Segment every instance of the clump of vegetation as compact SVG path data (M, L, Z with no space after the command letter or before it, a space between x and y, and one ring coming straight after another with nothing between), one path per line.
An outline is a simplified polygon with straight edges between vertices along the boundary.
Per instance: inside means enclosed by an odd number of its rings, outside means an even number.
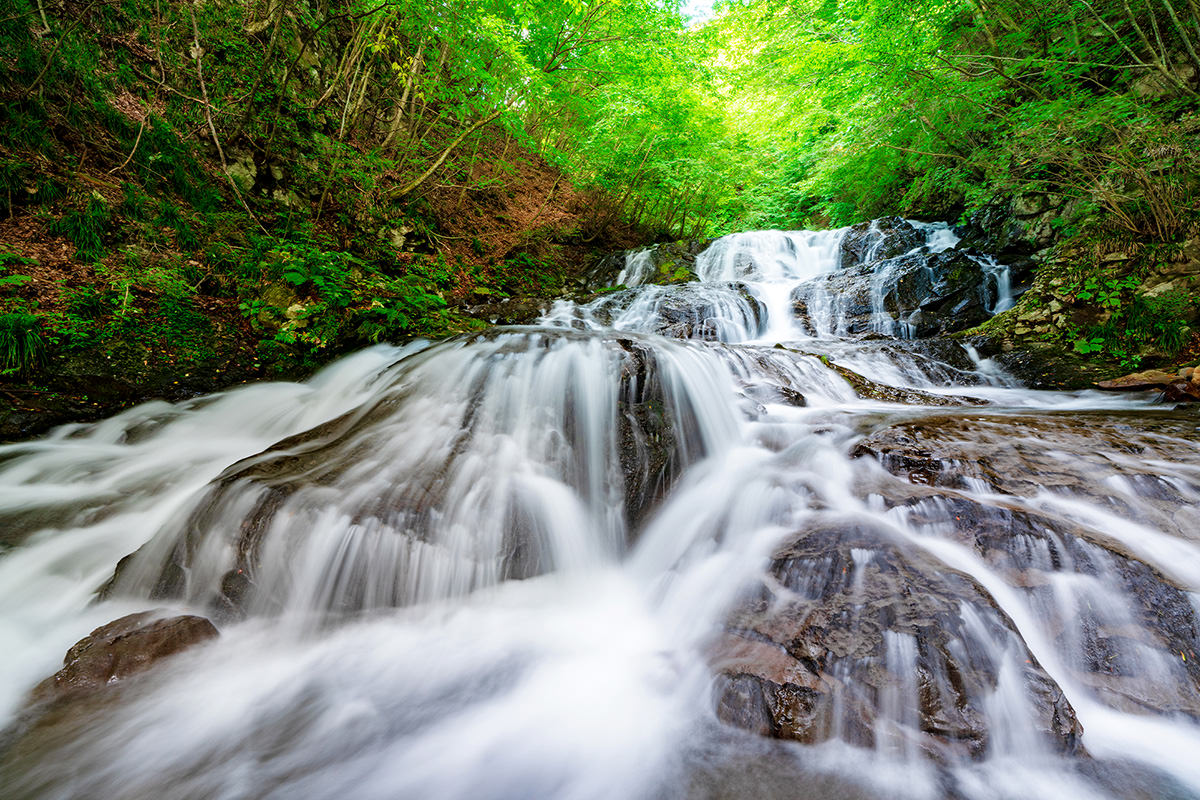
M1176 289L1154 296L1125 293L1134 287L1127 281L1111 280L1106 283L1107 289L1099 289L1098 302L1109 314L1103 323L1089 327L1074 343L1075 352L1082 354L1099 354L1117 361L1123 368L1136 369L1148 352L1156 352L1169 358L1179 354L1189 342L1192 330L1186 318L1192 306L1188 295Z
M25 313L0 314L0 375L9 375L21 372L40 363L45 354L46 344L41 328L41 319L36 315Z
M107 205L102 198L92 197L81 207L69 209L49 225L49 231L54 234L63 236L75 245L77 258L82 261L93 262L101 260L106 254L104 239L111 220L111 216Z

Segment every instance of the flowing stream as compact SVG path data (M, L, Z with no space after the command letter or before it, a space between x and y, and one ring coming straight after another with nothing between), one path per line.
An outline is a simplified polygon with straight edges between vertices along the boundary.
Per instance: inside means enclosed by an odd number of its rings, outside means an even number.
M648 283L659 269L650 250L628 256L618 289L585 306L562 301L538 323L431 343L376 347L341 360L304 384L263 383L179 404L148 403L96 424L66 426L39 440L0 447L0 671L0 794L7 798L544 798L1200 798L1200 417L1140 397L1028 390L965 344L926 333L952 318L1011 307L1010 275L993 257L963 253L946 225L909 224L902 242L875 225L855 245L847 231L741 233L717 241L695 260L696 281L667 287ZM61 667L64 651L96 626L147 608L210 617L221 634L63 712L40 718L22 710L31 687ZM967 272L976 283L951 297L947 285Z

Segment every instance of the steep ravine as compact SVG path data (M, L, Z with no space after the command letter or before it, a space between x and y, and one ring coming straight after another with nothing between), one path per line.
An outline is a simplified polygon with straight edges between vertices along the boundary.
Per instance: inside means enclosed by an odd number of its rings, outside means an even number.
M13 799L100 795L135 798L346 797L793 797L798 785L814 798L1200 798L1194 753L1200 744L1200 517L1200 420L1195 407L1157 403L1155 394L1030 390L958 334L1010 307L1021 292L1021 272L944 226L889 219L848 230L738 233L703 247L630 253L604 280L626 286L583 304L562 300L533 324L363 351L331 365L308 382L253 385L177 405L151 404L0 451L0 635L15 657L0 664L0 782Z

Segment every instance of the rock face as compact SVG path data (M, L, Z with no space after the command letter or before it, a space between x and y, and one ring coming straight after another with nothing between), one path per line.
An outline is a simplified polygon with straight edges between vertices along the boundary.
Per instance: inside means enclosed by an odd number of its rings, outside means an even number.
M669 293L656 286L645 286L613 293L594 305L591 312L595 321L601 324L622 327L622 320L629 319L637 329L650 331L669 338L717 341L727 338L737 339L740 332L755 335L764 329L766 311L761 301L741 282L713 284L693 283L672 288Z
M30 698L35 702L55 701L101 691L116 683L148 670L160 661L190 647L218 636L218 631L210 621L202 617L189 615L163 618L154 612L144 612L123 617L96 629L68 650L61 670L35 687Z
M793 295L794 313L813 333L825 329L852 335L862 334L885 328L879 332L921 338L964 330L986 320L990 315L987 309L989 300L988 281L982 267L966 253L955 249L933 254L915 253L898 257L885 264L875 262L851 267L799 286Z
M632 256L642 255L641 266L635 279L627 281L630 286L651 284L662 285L678 284L696 280L694 270L697 256L708 248L714 240L710 239L672 242L657 244L635 253L615 253L602 259L585 277L587 288L598 289L618 285L620 274L626 269Z
M851 227L842 241L840 249L842 268L848 268L857 265L885 260L906 254L925 244L925 235L905 220L895 215L870 222L857 224Z
M523 325L532 324L549 309L550 303L544 299L525 297L512 297L490 302L481 303L465 307L464 311L469 315L496 325Z
M429 457L414 449L411 463L385 491L360 493L347 500L355 475L361 475L363 453L387 450L378 439L407 429L395 415L408 385L397 383L397 395L383 397L235 464L214 480L186 515L118 564L113 577L100 592L101 597L124 595L162 600L183 599L207 607L215 619L237 618L251 608L268 614L280 606L292 585L287 558L278 558L279 551L300 552L327 530L320 514L336 505L360 527L377 526L385 542L384 547L414 548L468 570L486 557L489 572L478 579L485 583L542 575L551 565L551 545L528 518L514 511L494 521L497 535L479 546L496 548L480 556L459 542L439 539L448 528L442 521L479 478L460 458L473 435L490 436L493 421L477 411L486 401L488 384L481 382L470 388L465 419L454 419L456 441L432 441ZM606 342L604 356L615 361L620 373L613 418L603 422L613 436L602 454L594 451L584 421L567 410L552 451L565 482L578 482L586 492L598 455L608 461L604 468L617 478L611 502L624 513L624 527L632 537L687 463L705 455L701 432L685 398L677 396L662 373L659 351L642 339L633 337ZM337 569L343 577L332 602L340 612L410 602L403 581L406 561L389 549L392 558L382 565L365 545ZM486 334L517 350L532 346L549 349L560 333L497 331ZM395 595L366 596L367 571L391 569L386 581L395 581ZM377 462L376 475L391 468L399 457ZM408 435L392 447L412 446Z
M1047 744L1060 751L1076 750L1080 727L1061 692L1023 646L1010 621L969 577L947 569L867 520L830 520L813 525L776 552L760 596L744 601L729 618L726 635L713 646L711 657L717 672L717 714L727 723L778 738L814 744L835 737L861 747L921 748L936 755L963 754L978 757L988 751L996 711L988 705L1007 669L1021 686L1009 696L1027 696L1028 712ZM1010 664L997 655L1008 652Z
M977 553L994 573L1030 596L1030 604L1047 615L1051 627L1065 632L1059 645L1075 679L1092 688L1111 706L1128 711L1181 714L1200 720L1200 663L1195 654L1200 628L1199 614L1182 584L1147 563L1112 531L1112 521L1090 525L1043 503L1048 496L1089 497L1122 518L1182 541L1194 541L1199 516L1191 507L1200 485L1188 478L1200 464L1194 444L1197 420L1189 413L1092 413L1018 421L938 417L888 426L861 440L854 453L877 459L886 470L904 479L906 483L879 487L889 503L902 508L907 525L935 530ZM1067 604L1055 576L1068 564L1078 574L1104 577L1103 589L1080 584ZM983 501L968 492L982 485L1003 499ZM1156 464L1185 464L1180 475L1163 476Z
M1176 715L1200 721L1200 614L1187 589L1192 565L1150 564L1139 549L1150 536L1196 541L1196 417L1180 412L1089 412L1026 418L948 415L885 424L862 439L853 454L877 460L886 472L871 484L894 527L877 517L819 514L774 553L764 581L737 604L709 654L717 676L715 704L721 720L764 735L813 743L833 738L875 749L918 748L940 758L961 754L977 757L1005 752L1005 748L1078 750L1080 729L1071 708L1003 610L1011 601L1035 610L1050 632L1058 669L1109 707L1128 713ZM927 540L944 542L1003 583L1006 594L993 594L916 543ZM1056 503L1059 498L1090 498L1116 516L1093 520ZM1007 739L1006 713L1032 723L1036 734L1022 743ZM1125 524L1147 528L1132 540L1118 531Z

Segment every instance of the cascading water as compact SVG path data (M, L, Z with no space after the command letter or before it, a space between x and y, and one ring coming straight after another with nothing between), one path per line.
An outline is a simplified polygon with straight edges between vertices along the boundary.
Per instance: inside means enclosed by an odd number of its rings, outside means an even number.
M1195 415L1111 395L1027 391L968 348L944 339L906 341L1012 304L1007 271L993 259L960 251L949 227L891 221L861 231L744 233L720 239L696 259L698 282L668 287L644 284L656 271L649 249L628 258L618 290L585 306L561 302L539 324L403 348L377 347L337 363L306 384L262 384L174 406L151 403L92 426L68 426L43 439L0 449L0 639L11 656L0 662L0 785L6 798L763 798L1200 798L1200 664L1196 652L1200 598L1200 426ZM210 616L222 634L85 700L21 711L30 687L57 669L64 650L99 624L145 609Z

